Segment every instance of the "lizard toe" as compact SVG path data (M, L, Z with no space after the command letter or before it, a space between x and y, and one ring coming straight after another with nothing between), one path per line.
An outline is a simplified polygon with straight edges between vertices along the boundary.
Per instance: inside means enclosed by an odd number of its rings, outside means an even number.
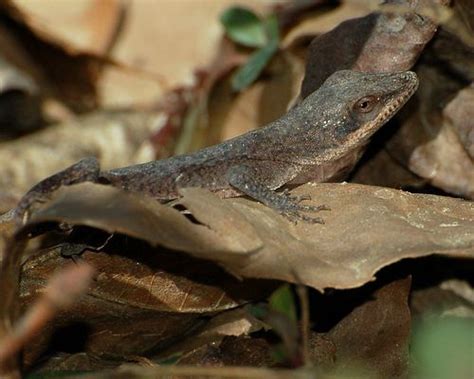
M292 222L296 224L300 221L313 224L325 224L324 220L320 217L313 217L305 215L298 211L294 211L290 212L285 212L281 214Z
M290 194L289 189L285 188L281 193L281 195L285 196L290 200L295 203L299 203L299 202L307 200L311 200L311 195L307 194L296 195L292 195Z
M301 211L314 212L318 212L324 210L331 210L328 206L324 205L312 206L314 205L298 205L298 209Z

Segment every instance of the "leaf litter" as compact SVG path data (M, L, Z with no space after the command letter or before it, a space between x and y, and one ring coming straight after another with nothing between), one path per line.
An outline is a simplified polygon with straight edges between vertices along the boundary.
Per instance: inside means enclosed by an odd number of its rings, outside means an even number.
M147 35L144 12L134 7L132 28L119 37L111 58L104 59L104 46L114 46L120 13L131 9L110 3L105 28L97 29L99 45L86 38L79 45L61 35L61 26L53 30L30 21L37 16L24 8L18 13L7 6L4 11L32 35L17 44L21 51L27 42L47 47L48 55L33 49L27 71L42 94L55 95L60 106L59 121L77 117L73 114L118 104L132 107L121 114L151 112L161 121L153 125L142 123L140 135L128 133L119 153L106 144L99 154L113 166L122 166L200 148L273 121L295 102L299 83L304 79L300 99L318 87L330 73L345 68L373 71L415 70L421 79L419 91L397 117L379 133L349 179L358 183L305 184L291 193L312 195L311 205L327 204L333 211L321 212L325 225L294 224L267 208L247 199L221 199L199 188L182 189L180 200L163 206L152 199L89 183L59 189L45 204L39 204L29 222L18 230L6 214L1 220L3 262L0 289L1 338L8 335L18 315L33 306L55 271L75 259L92 265L98 272L87 293L64 309L25 346L23 364L27 369L41 364L44 370L100 370L128 360L142 364L173 362L179 365L148 369L126 368L91 375L102 378L117 375L177 375L313 377L315 373L345 376L406 377L412 369L429 370L435 363L423 360L424 369L408 362L411 322L445 316L472 319L469 277L472 272L474 213L472 200L472 136L470 119L472 76L472 14L464 0L455 0L452 9L438 8L447 1L389 1L391 8L360 7L349 4L320 11L320 5L275 8L283 41L268 63L249 73L258 80L237 96L232 92L230 71L247 61L251 53L223 39L216 52L203 43L195 60L178 58L195 55L196 39L189 39L184 50L176 49L178 64L158 53L172 39L162 30L164 44L157 44L156 54L136 39ZM76 161L90 146L87 115L84 124L58 142L55 136L70 128L67 123L12 141L1 142L0 151L8 165L26 160L34 143L44 147L44 154L33 154L39 167L17 181L17 171L5 165L0 199L4 211L32 184L59 169L60 161L50 160L46 150L56 148L63 160ZM277 292L272 296L301 317L296 322L284 311L265 320L256 320L247 309L268 298L282 281L310 287L310 310ZM65 73L80 72L64 80L49 73L38 81L37 68L57 64ZM164 91L179 102L157 112L157 95ZM62 354L66 341L79 345L78 334L85 337L82 352ZM431 335L422 326L416 354L423 353ZM174 88L199 65L194 84ZM10 375L20 368L15 358L0 368ZM239 365L293 368L289 371L230 367ZM215 7L196 16L219 21ZM311 324L301 325L304 313L311 311ZM295 368L307 363L308 356L314 366L309 371ZM72 136L79 148L65 149ZM251 12L266 15L262 7L255 7ZM40 133L51 133L50 140L41 140ZM108 130L92 123L89 130ZM111 114L106 111L97 118L107 120ZM420 13L404 14L408 6ZM200 369L199 365L222 367ZM170 7L163 15L175 13ZM464 268L455 268L459 259ZM439 349L439 358L448 353Z

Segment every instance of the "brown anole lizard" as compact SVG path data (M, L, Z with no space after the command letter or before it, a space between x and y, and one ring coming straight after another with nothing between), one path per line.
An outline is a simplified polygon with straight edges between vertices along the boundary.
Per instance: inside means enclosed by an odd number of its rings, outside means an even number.
M336 72L327 79L322 86L306 98L303 102L275 121L261 128L194 153L102 172L96 158L87 158L37 184L22 199L16 209L16 217L23 218L32 204L61 186L87 181L109 184L132 192L145 194L164 202L177 198L179 187L204 187L225 197L246 195L274 209L287 217L313 222L322 222L322 218L306 216L303 212L328 209L324 206L315 206L300 204L306 197L294 197L274 191L284 186L301 184L311 181L326 181L355 163L369 138L403 106L417 88L418 80L414 72L384 73L366 73L346 70Z

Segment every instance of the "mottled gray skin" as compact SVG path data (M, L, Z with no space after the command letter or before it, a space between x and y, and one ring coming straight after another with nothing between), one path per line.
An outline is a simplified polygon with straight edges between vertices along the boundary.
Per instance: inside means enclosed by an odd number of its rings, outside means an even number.
M318 90L309 95L301 104L277 120L259 129L194 153L103 172L99 172L97 161L93 158L88 158L46 180L50 183L45 187L40 183L31 190L20 203L18 209L27 209L35 193L48 193L48 187L56 187L60 184L72 184L82 181L93 181L110 184L128 191L146 194L162 201L172 200L179 196L178 189L185 187L201 187L209 189L225 197L246 195L267 205L292 218L322 223L321 218L312 218L302 215L300 211L315 211L327 208L299 205L300 198L291 197L273 191L287 184L300 184L310 181L325 181L356 161L363 145L409 98L417 88L418 81L416 75L412 72L373 74L344 70L332 74ZM83 170L85 180L80 179ZM68 170L74 172L72 176L68 174Z

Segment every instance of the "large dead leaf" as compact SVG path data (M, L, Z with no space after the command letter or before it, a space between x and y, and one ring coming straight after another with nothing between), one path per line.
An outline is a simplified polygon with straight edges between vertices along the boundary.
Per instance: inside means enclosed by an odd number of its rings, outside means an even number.
M432 37L436 29L436 24L427 18L423 18L416 14L416 8L421 5L414 1L407 0L400 2L391 1L387 3L398 3L414 9L412 13L372 13L366 16L345 21L329 32L314 39L309 47L305 78L302 85L301 94L302 99L306 97L315 90L335 71L345 69L353 69L368 72L388 72L408 70L412 67L425 45ZM446 0L437 0L436 3L446 3ZM427 1L423 1L422 4L432 4Z
M370 281L380 268L404 258L440 254L456 257L474 257L474 203L440 196L410 194L396 190L350 184L329 184L307 185L297 188L296 194L307 193L320 204L326 204L333 210L324 214L325 226L302 223L294 225L265 206L245 199L222 199L202 189L183 189L181 202L199 223L192 223L176 210L159 204L152 199L140 198L113 188L88 183L59 190L54 200L33 216L25 230L33 228L39 223L54 221L91 226L111 232L117 232L143 239L152 244L186 252L196 257L215 261L229 271L240 276L283 280L303 283L318 289L356 287Z
M25 352L25 362L29 364L37 359L40 354L48 348L52 332L57 330L72 341L77 340L75 334L82 327L87 329L87 344L84 350L93 355L122 357L126 355L140 355L152 350L159 351L175 344L177 340L185 338L190 331L205 325L201 317L237 307L251 299L259 299L265 296L271 287L262 283L248 281L240 282L209 262L196 260L189 257L164 254L157 260L150 247L139 245L127 252L123 245L118 254L114 254L116 248L108 248L107 253L86 251L81 257L83 261L92 265L98 273L87 295L79 300L70 310L61 312L42 332L40 337L31 342ZM23 308L27 308L43 292L46 282L56 270L70 263L70 259L62 257L56 250L30 258L23 266L20 297ZM226 326L217 320L206 328L209 332L202 332L201 341L218 339L219 335L240 335L258 327L241 313L237 320L225 318Z
M197 7L192 0L184 1L152 2L130 2L127 11L127 15L120 37L112 50L111 57L122 64L145 74L146 81L140 79L140 75L128 75L127 70L111 68L105 72L99 83L102 101L107 106L113 106L153 101L163 90L194 81L193 73L196 68L206 66L212 59L223 32L219 24L219 16L225 9L233 4L233 0L217 1L201 1ZM266 4L247 0L240 2L240 5L246 5L258 11L264 9Z

